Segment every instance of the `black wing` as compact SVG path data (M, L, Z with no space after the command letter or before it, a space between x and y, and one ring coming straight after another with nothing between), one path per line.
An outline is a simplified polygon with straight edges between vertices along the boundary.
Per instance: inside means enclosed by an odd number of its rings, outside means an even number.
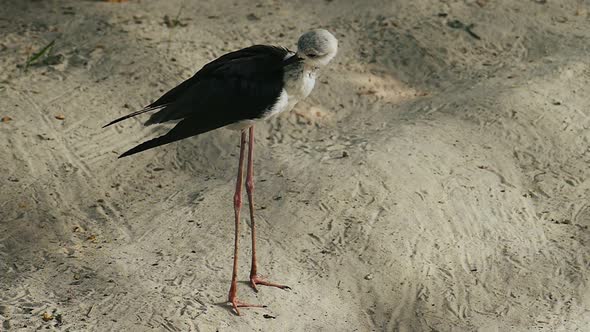
M273 67L278 67L289 51L285 48L263 45L256 45L225 54L207 64L192 77L169 91L145 108L154 108L161 107L176 101L181 98L184 93L188 92L195 83L200 80L204 80L209 77L216 76L220 69L222 72L227 70L227 66L238 61L242 66L233 70L235 74L252 77L264 71L272 71L273 68L265 68L258 64L273 63ZM244 60L248 61L250 65L244 65ZM238 69L241 73L237 73Z
M256 118L267 107L274 104L280 94L282 87L284 59L289 51L283 48L261 45L257 45L226 54L206 65L191 78L170 91L147 107L165 107L158 112L152 115L145 125L181 119L198 115L207 112L219 112L224 113L227 119L235 118L231 123L246 119Z
M171 90L144 109L112 122L113 123L155 109L161 108L157 113L153 114L145 124L146 125L174 120L182 120L171 131L164 135L143 143L122 154L121 157L126 156L225 126L243 120L258 118L267 108L275 103L281 93L284 68L286 64L293 62L294 56L287 61L284 60L289 51L285 49L271 46L256 45L238 51L226 54L206 65L192 77Z

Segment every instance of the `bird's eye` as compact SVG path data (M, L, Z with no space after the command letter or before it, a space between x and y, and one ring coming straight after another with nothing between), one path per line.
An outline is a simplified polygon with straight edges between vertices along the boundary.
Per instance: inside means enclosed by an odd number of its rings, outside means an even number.
M314 58L318 56L319 55L311 53L306 55L308 56L306 57L313 58Z

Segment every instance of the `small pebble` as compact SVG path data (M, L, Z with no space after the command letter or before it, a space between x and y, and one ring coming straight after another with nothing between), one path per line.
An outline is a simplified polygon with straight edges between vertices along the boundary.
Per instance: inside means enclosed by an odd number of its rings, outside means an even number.
M252 13L247 15L247 19L251 21L257 21L261 19L256 15Z
M50 313L46 312L44 312L42 316L42 318L44 321L48 321L53 319L54 317Z

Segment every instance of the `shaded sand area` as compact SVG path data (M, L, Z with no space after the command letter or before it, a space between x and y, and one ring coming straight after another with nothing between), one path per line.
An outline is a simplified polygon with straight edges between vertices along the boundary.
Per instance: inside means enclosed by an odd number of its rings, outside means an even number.
M585 1L263 1L131 1L120 4L92 1L3 1L0 11L0 123L0 316L2 331L56 330L79 331L588 331L590 324L590 261L589 148L590 105L589 6ZM340 54L322 74L312 95L292 112L257 127L256 176L260 273L292 287L291 291L263 288L258 294L242 283L238 294L245 301L267 304L269 308L244 310L239 318L224 303L229 286L233 237L232 202L239 135L222 129L119 161L116 155L165 129L141 126L142 117L104 130L102 124L144 106L220 54L256 43L276 43L292 48L301 32L317 27L328 28L340 41ZM248 278L249 232L244 218L240 278ZM25 70L26 58L55 39L49 58L43 56Z

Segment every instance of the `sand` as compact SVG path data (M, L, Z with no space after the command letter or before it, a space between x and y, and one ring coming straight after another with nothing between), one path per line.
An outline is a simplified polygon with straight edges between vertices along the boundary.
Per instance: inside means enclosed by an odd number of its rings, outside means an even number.
M99 1L4 1L0 9L0 119L0 281L0 330L5 331L54 330L71 331L590 331L590 212L589 197L590 19L587 1L425 1L145 1L110 3ZM341 41L339 55L323 73L310 97L293 111L258 126L255 161L260 273L292 287L292 291L264 288L257 294L244 282L238 287L241 300L269 305L264 309L244 309L238 318L225 303L231 274L233 227L232 197L237 163L238 133L222 129L118 161L116 155L165 129L141 127L142 117L102 130L106 122L144 106L219 55L255 43L272 43L294 48L299 34L317 26L327 28ZM249 218L243 220L239 278L245 282L249 272ZM52 58L23 67L28 57L53 40Z

